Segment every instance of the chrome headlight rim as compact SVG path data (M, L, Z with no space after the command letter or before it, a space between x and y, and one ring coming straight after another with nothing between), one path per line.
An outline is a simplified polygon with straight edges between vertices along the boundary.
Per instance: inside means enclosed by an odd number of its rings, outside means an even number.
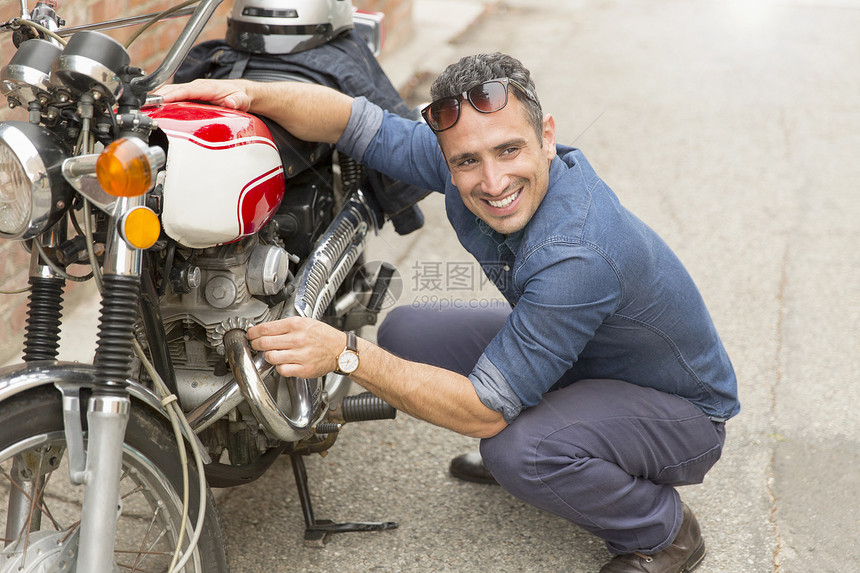
M52 133L39 126L25 122L9 121L0 124L0 145L8 149L24 175L30 183L29 204L25 206L29 214L26 221L13 230L0 230L0 238L15 240L28 240L41 234L60 218L69 205L70 187L63 177L61 171L61 163L67 154L58 140Z

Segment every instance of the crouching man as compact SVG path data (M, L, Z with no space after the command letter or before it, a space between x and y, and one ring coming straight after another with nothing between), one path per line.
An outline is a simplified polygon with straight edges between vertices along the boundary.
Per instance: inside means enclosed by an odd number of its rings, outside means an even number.
M675 486L700 482L720 456L725 438L725 422L739 411L735 374L702 298L684 266L657 234L622 206L579 150L556 144L554 118L544 114L529 73L516 59L498 53L465 57L448 68L431 87L432 103L422 112L425 122L404 120L369 103L318 86L290 83L261 84L244 81L202 81L162 88L167 101L201 99L271 117L301 139L336 143L339 149L376 170L418 186L444 192L449 219L462 244L484 268L513 308L509 311L440 311L436 309L395 309L379 330L380 347L316 321L297 317L261 324L248 331L252 343L283 376L316 377L337 369L402 411L454 431L481 438L481 457L461 458L455 467L463 477L492 476L506 490L530 504L559 515L602 538L615 557L601 569L601 573L678 573L691 570L702 561L706 549L696 518L680 498Z

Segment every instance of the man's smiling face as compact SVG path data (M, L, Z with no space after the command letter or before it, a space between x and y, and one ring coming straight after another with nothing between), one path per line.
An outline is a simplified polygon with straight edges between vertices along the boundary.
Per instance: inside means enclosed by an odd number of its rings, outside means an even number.
M523 229L536 211L547 192L550 161L556 156L554 119L549 114L544 118L542 146L520 99L509 94L508 104L501 110L488 114L480 113L464 102L457 125L438 134L438 140L452 175L452 182L458 189L466 207L497 232L506 235Z

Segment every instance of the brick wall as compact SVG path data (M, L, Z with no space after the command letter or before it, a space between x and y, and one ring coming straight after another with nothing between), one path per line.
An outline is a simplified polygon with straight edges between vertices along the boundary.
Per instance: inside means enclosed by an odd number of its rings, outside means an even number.
M413 33L413 24L412 13L415 0L353 0L354 5L362 9L384 12L386 19L386 34L384 51L391 51L406 43Z
M101 21L125 16L152 13L163 10L177 3L173 0L64 0L58 10L69 26ZM186 18L179 18L158 23L136 39L129 49L134 64L149 71L153 70L185 24ZM362 9L382 11L386 14L386 37L385 50L392 50L403 44L412 34L412 7L415 0L354 0L354 5ZM200 40L223 37L232 2L225 0L219 7L207 26ZM20 0L0 0L0 22L19 14ZM0 64L5 64L14 52L10 34L4 34L0 40ZM104 32L124 44L134 30L129 28Z
M176 0L63 0L58 11L70 26L127 16L157 12L176 4ZM135 64L148 70L152 69L184 25L185 18L167 21L157 24L132 44L130 51ZM412 30L412 7L415 0L354 0L353 4L359 8L385 12L388 31L386 49L394 49L408 39ZM201 40L223 37L232 2L225 0L219 7L207 27ZM0 22L19 14L20 0L0 0ZM14 51L9 36L5 34L0 44L0 61L5 64ZM122 43L132 34L133 28L105 32ZM31 9L35 2L29 0Z
M58 11L69 26L103 21L120 17L158 12L178 3L178 0L61 0ZM156 24L137 39L129 49L133 64L152 72L187 21L185 17ZM383 11L386 15L386 51L395 49L410 37L413 0L354 0L354 5L362 9ZM0 364L20 353L17 345L25 317L26 295L12 295L0 294ZM19 242L0 241L0 291L27 286L29 256ZM223 37L232 2L225 0L210 21L200 40ZM0 23L20 14L20 0L0 0ZM0 66L5 65L14 52L10 33L0 36ZM4 100L0 106L0 119L26 120L26 114L19 109L7 110ZM123 44L135 30L130 28L105 32ZM34 0L27 0L30 10L35 4Z

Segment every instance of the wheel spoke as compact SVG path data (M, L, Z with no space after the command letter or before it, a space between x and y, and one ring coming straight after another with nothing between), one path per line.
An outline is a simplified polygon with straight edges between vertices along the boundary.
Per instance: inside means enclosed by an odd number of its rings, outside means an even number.
M145 534L141 540L141 544L140 544L137 557L136 557L132 571L136 571L137 567L140 563L143 557L143 550L157 520L159 516L160 511L161 507L155 508L155 510L148 526Z
M71 525L67 531L66 529L65 535L62 537L61 542L65 542L76 530L80 525L80 520L78 520Z
M40 506L41 510L48 518L52 523L56 531L64 531L64 528L56 520L51 513L46 501L43 496Z
M142 485L138 485L137 487L125 494L121 496L121 501L122 501L134 494L140 492L144 489Z
M156 572L145 570L143 570L130 565L119 562L116 562L117 566L123 569L128 569L135 573L154 573Z
M156 554L168 556L172 558L173 551L152 551L153 548L164 538L166 534L166 530L162 529L162 530L149 546L149 550L144 552L147 555L151 555Z
M36 501L41 499L44 492L44 487L46 480L43 480L41 472L44 450L40 448L39 453L39 461L36 474L33 477L37 488L34 496L30 498L31 503L24 529L24 551L26 552L29 547L29 542L30 530L33 520L33 516L37 506L39 507L42 505ZM42 481L41 485L38 483ZM39 520L38 526L41 520Z

